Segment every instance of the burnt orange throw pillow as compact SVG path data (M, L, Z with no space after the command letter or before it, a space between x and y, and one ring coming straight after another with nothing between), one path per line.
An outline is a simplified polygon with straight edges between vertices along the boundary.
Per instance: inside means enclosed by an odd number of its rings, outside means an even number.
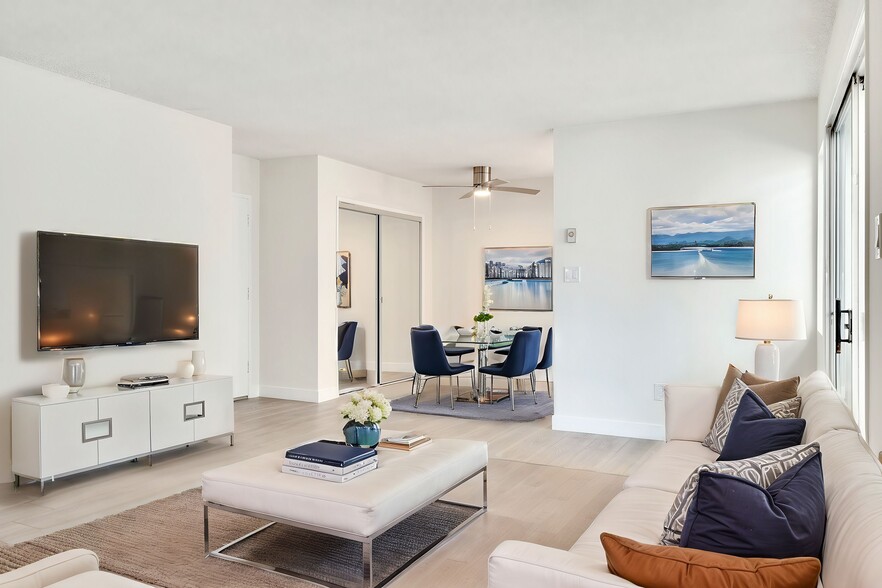
M757 588L816 588L821 568L820 562L817 558L801 557L784 559L762 558L745 558L686 548L646 544L612 534L601 533L601 541L605 551L610 572L644 588Z

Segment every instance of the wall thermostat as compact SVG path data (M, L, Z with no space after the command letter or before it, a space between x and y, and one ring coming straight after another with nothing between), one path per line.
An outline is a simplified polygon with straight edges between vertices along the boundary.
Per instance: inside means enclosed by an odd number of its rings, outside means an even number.
M566 241L569 243L576 243L576 229L574 228L569 228L567 229L566 230Z

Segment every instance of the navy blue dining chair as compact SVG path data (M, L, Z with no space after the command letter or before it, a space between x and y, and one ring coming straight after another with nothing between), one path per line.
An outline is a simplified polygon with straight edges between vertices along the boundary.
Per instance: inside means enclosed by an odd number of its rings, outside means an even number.
M357 321L348 321L338 325L338 362L344 360L350 382L354 381L350 360L353 352L354 343L357 325Z
M546 381L547 385L547 392L550 399L552 396L552 391L549 372L553 364L553 328L550 327L547 336L544 349L543 356L537 365L536 370L545 370ZM535 385L535 375L534 377L534 387Z
M414 367L415 372L413 385L415 393L414 408L418 406L419 397L427 381L433 378L437 378L437 401L440 405L441 377L446 376L451 378L450 398L451 410L455 409L455 401L452 377L470 371L472 378L472 389L474 389L474 365L458 363L452 364L448 361L440 335L437 330L429 325L422 325L412 328L410 333Z
M478 368L481 373L492 377L501 376L507 379L509 396L511 401L511 409L515 411L515 402L513 393L512 382L514 378L533 374L538 364L541 336L541 331L537 330L526 331L522 330L515 335L506 358L504 362ZM534 404L537 403L535 392L535 381L531 378L532 389Z

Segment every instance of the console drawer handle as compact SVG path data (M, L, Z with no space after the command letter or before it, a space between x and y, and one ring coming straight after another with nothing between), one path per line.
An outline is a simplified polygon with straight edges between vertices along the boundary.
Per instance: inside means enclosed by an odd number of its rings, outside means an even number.
M82 442L85 443L113 437L112 436L112 418L106 418L82 423Z
M184 404L184 421L188 421L206 417L205 416L205 401L199 401L195 402Z

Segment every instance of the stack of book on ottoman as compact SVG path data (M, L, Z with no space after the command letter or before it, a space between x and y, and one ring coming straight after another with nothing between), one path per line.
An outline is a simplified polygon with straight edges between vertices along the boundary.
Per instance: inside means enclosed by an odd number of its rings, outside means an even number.
M281 470L285 473L341 483L353 479L377 468L378 464L377 453L375 449L349 446L342 442L336 441L321 440L292 448L286 451Z

